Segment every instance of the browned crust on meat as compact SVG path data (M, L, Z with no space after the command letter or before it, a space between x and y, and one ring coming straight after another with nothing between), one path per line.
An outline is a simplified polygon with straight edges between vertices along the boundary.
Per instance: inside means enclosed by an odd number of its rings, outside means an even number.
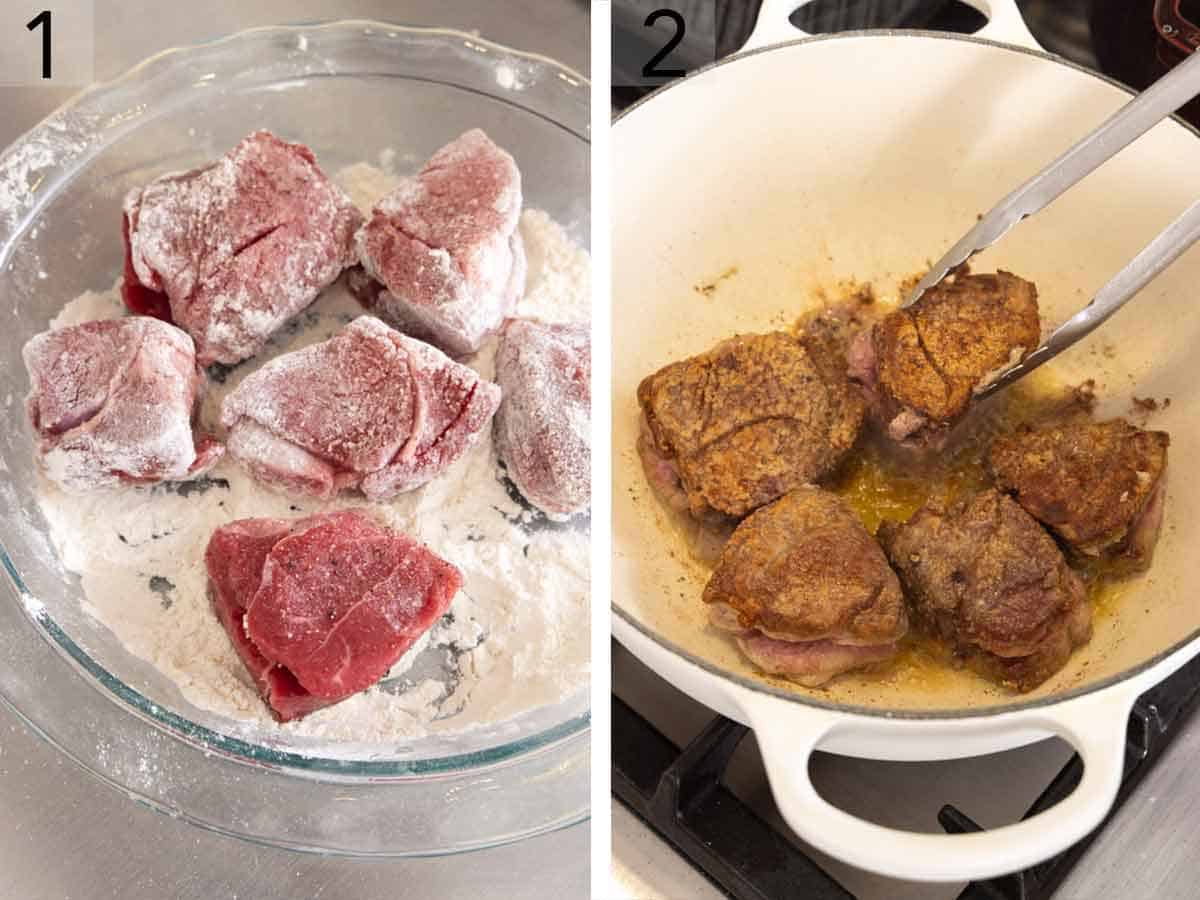
M911 306L889 314L874 329L873 337L878 364L878 389L886 402L888 420L906 409L921 415L933 426L949 426L965 414L977 386L989 375L1028 354L1041 341L1036 285L1002 270L994 274L960 275L942 282Z
M922 628L952 643L981 672L1019 691L1031 690L1064 665L1072 649L1090 638L1090 612L1081 580L1069 567L1052 538L1012 499L995 490L988 490L948 510L927 505L903 524L884 523L877 536L899 577Z
M809 341L781 332L738 336L722 342L706 353L669 365L642 380L637 397L659 455L675 459L693 514L702 515L711 509L727 515L741 516L798 486L818 480L834 469L857 439L865 412L862 399L846 380L844 362L821 341Z
M1107 552L1120 552L1130 530L1141 517L1166 469L1169 438L1166 432L1142 430L1121 419L1097 423L1075 423L1033 430L1027 427L995 439L986 458L990 473L999 486L1010 492L1026 511L1053 530L1065 542L1082 555L1097 556Z
M1051 625L1045 638L1027 656L1005 657L981 651L968 653L967 664L972 670L1013 690L1023 692L1031 690L1065 665L1074 649L1088 641L1092 632L1090 607L1082 596L1079 601L1063 611ZM1078 591L1082 594L1083 588L1080 583Z
M879 547L852 509L838 496L814 487L801 487L748 516L737 528L726 545L702 598L707 603L725 603L737 612L741 627L757 629L774 638L792 641L807 641L831 638L846 644L875 644L895 641L907 632L907 614L898 581Z

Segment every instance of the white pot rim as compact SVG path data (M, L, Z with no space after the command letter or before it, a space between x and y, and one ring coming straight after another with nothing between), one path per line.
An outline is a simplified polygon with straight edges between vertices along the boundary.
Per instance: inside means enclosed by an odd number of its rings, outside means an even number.
M613 601L611 611L632 628L670 653L742 688L803 706L872 719L923 721L989 719L1002 714L1051 708L1122 684L1137 684L1138 694L1162 680L1200 652L1200 627L1157 654L1144 660L1138 665L1098 681L1050 696L993 706L984 711L973 708L930 711L908 710L890 710L824 701L772 686L717 666L658 634ZM1044 60L1086 74L1133 97L1137 93L1126 85L1104 74L1047 51L972 35L915 29L868 29L799 37L789 41L743 50L707 65L639 99L613 120L614 129L634 112L669 93L672 89L719 69L758 55L809 45L841 40L902 38L929 39L981 45ZM1200 129L1175 114L1171 119L1200 140Z
M1132 98L1138 93L1122 82L1108 75L1043 49L1022 46L976 35L918 29L860 29L827 34L808 35L778 43L741 50L708 64L666 84L639 99L619 113L611 122L614 128L640 108L660 98L679 86L692 81L713 71L759 55L800 46L842 40L869 38L907 38L930 39L973 44L995 48L1047 61L1080 72L1118 89ZM1169 118L1200 139L1200 129L1174 113Z

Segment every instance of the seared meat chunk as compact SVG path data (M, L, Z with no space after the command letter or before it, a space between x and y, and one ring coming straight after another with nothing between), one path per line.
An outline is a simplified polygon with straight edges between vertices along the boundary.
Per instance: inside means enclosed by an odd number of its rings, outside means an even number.
M904 523L883 523L878 536L905 589L920 625L949 642L982 674L1019 691L1029 691L1064 666L1073 649L1091 638L1090 610L1082 582L1068 566L1052 538L1010 498L991 488L948 510L926 505Z
M849 354L849 376L863 386L874 412L890 439L912 446L938 448L944 444L952 427L965 415L975 393L1032 351L1041 340L1036 286L1002 270L994 274L953 276L924 294L914 305L895 311L855 339Z
M865 412L862 400L845 378L843 362L822 342L777 333L737 336L700 355L667 366L642 381L637 392L645 423L639 447L649 481L675 505L684 505L696 517L717 514L740 517L796 488L826 476L842 459L857 438Z
M814 309L801 316L792 330L807 343L816 342L822 343L830 357L836 360L839 366L845 366L850 346L861 333L870 329L881 317L881 311L877 305L873 288L868 285L861 287L848 297Z
M814 487L799 487L747 517L733 533L702 596L712 606L710 617L715 626L736 633L741 650L760 668L815 687L840 673L891 658L907 628L907 614L899 583L878 545L853 511L839 496Z
M1066 544L1081 556L1123 558L1139 566L1149 565L1162 521L1169 437L1165 432L1140 430L1122 419L1096 423L1076 423L1033 430L1028 428L997 438L990 449L987 464L999 487L1011 492L1026 511L1050 528Z

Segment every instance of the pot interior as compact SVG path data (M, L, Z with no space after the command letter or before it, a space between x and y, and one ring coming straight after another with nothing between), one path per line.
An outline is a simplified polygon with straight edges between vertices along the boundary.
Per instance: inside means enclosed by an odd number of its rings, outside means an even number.
M1193 599L1200 483L1182 471L1200 454L1200 401L1195 388L1200 327L1195 285L1200 284L1200 248L1191 250L1095 334L1056 359L1045 377L1069 384L1095 379L1099 417L1131 414L1132 397L1170 399L1170 405L1137 422L1171 433L1171 474L1163 529L1151 571L1121 585L1095 617L1095 635L1058 674L1033 692L1019 697L964 670L898 667L880 676L847 676L818 691L755 672L728 638L709 627L700 594L709 571L692 558L678 528L648 488L636 453L638 381L664 364L700 352L732 334L780 329L854 282L871 284L881 298L898 297L901 282L922 271L1001 198L1129 100L1127 91L1059 60L981 41L932 35L867 33L797 43L741 57L678 84L622 117L614 129L613 270L613 594L616 611L659 639L721 671L811 701L879 712L946 714L1029 703L1122 676L1197 635L1200 607ZM1044 328L1051 328L1074 312L1200 193L1200 142L1189 128L1169 119L972 262L975 271L1010 270L1037 283Z

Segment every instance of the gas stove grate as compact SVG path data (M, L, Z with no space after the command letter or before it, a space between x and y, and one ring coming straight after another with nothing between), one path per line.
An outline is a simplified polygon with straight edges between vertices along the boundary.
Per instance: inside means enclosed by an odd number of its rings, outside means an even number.
M726 788L721 782L735 750L749 729L718 715L682 751L614 694L612 698L612 789L617 798L734 900L774 900L801 895L810 900L854 900L854 896ZM1132 709L1127 735L1125 771L1113 812L1121 806L1148 772L1200 699L1200 661L1199 657L1142 696ZM1048 900L1108 820L1096 831L1056 857L1021 873L969 884L959 896L959 900ZM1082 762L1074 755L1025 814L1036 815L1069 795L1082 778ZM981 830L979 825L949 804L941 809L938 820L946 831L953 833Z

